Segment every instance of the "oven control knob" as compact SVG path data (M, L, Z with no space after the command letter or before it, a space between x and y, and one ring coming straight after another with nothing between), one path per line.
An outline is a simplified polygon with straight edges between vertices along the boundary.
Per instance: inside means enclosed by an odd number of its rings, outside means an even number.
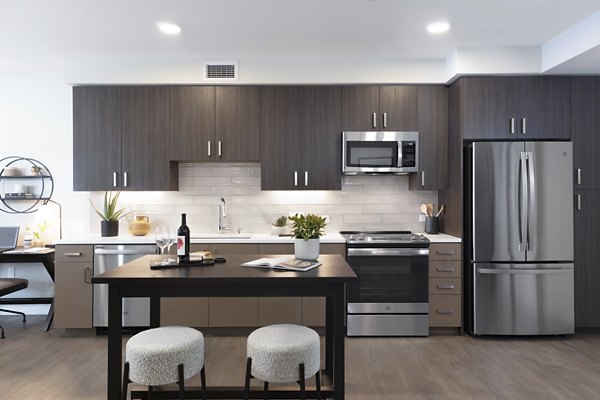
M349 238L350 241L353 241L355 239L354 236L355 235L351 235Z
M364 236L360 236L359 235L358 240L364 240Z
M391 307L390 306L386 306L386 311L390 311L391 309Z

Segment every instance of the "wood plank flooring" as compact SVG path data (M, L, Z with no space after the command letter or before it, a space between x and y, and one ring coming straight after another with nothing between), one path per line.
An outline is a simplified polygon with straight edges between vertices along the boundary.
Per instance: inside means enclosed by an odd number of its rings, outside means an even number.
M528 399L559 400L600 399L600 333L587 333L569 337L559 337L536 339L478 338L454 336L435 336L426 338L346 338L347 400L486 399L497 400ZM42 333L43 316L30 316L24 325L17 316L1 316L0 323L5 327L7 339L0 341L0 400L86 399L93 400L105 399L106 387L106 337L80 333L76 335L57 329ZM209 385L242 385L245 365L245 336L209 336L206 340L206 355L207 381ZM196 377L190 383L198 386L200 380Z

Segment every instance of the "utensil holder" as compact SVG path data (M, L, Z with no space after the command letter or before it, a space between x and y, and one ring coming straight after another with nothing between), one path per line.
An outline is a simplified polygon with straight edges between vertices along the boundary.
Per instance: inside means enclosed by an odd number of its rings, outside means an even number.
M441 218L432 216L431 217L427 216L425 222L425 232L429 234L438 234L439 232L439 219Z

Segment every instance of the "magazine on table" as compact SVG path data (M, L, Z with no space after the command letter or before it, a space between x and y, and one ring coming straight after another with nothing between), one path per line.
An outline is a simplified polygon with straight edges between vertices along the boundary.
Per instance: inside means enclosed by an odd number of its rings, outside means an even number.
M270 258L262 258L242 264L242 266L274 269L294 271L307 271L312 269L321 265L321 263L317 260L312 261L295 259L295 258L287 256L286 257Z

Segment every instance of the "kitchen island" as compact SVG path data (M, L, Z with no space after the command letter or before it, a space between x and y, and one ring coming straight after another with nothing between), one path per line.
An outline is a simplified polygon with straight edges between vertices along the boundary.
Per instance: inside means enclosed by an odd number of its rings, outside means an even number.
M152 328L160 325L160 297L184 297L207 296L217 297L238 296L313 296L326 298L325 360L323 395L327 397L344 400L344 313L345 305L344 292L345 284L358 279L342 256L336 255L320 255L321 266L306 272L282 272L259 268L241 267L242 263L265 256L251 255L225 255L227 262L213 266L177 268L161 270L151 270L149 265L158 256L145 256L91 279L93 284L109 284L108 361L108 400L121 400L122 342L122 297L151 297L150 320ZM208 398L243 398L244 390L243 386L214 388L208 387ZM272 398L284 398L297 397L297 391L288 389L271 394ZM201 398L201 390L196 387L187 387L186 398ZM262 391L251 391L251 398L262 397ZM134 390L131 398L141 398L144 393ZM307 395L314 397L316 391L310 390Z

